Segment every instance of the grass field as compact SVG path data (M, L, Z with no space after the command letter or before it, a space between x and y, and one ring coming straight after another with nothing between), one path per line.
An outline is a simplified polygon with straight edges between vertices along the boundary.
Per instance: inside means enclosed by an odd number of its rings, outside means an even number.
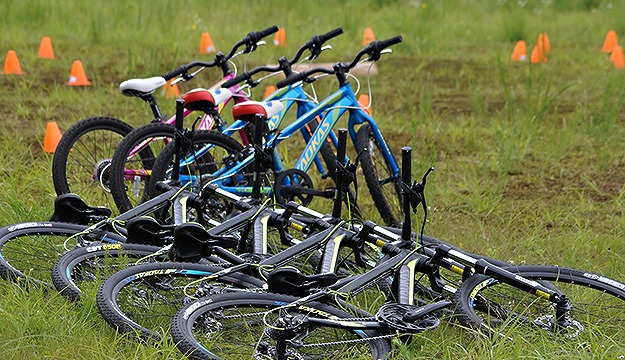
M275 62L280 55L290 55L311 36L341 26L346 33L331 41L334 49L322 55L321 62L348 61L360 49L363 29L372 26L378 40L401 34L404 40L377 64L380 74L371 78L372 111L396 154L403 145L413 147L415 177L434 165L426 192L431 212L426 232L469 250L516 263L543 263L591 270L624 281L625 233L625 70L617 70L600 48L609 29L625 37L625 25L617 15L625 12L625 4L617 1L581 0L563 1L460 1L381 0L234 2L170 1L129 2L116 0L99 3L74 1L4 0L0 24L0 53L16 50L24 76L0 75L0 185L0 225L49 219L55 197L51 177L51 156L41 150L46 122L55 120L63 131L81 118L96 115L116 116L136 126L151 120L147 106L118 92L118 84L127 78L160 75L196 58L210 61L211 55L199 55L200 34L208 30L219 50L225 50L248 32L275 24L286 29L288 48L265 46L248 58L248 67ZM180 358L173 344L141 344L119 336L101 320L93 299L70 305L61 296L0 281L0 358ZM396 358L614 358L625 354L625 341L556 342L549 338L530 342L519 337L512 342L490 341L447 323L436 330L420 334L409 346L397 346ZM527 40L529 53L541 31L548 34L552 47L545 64L514 63L509 59L516 40ZM81 59L93 86L79 89L65 85L74 59ZM43 35L52 37L56 60L37 59L37 48ZM207 70L192 83L180 84L181 91L212 83L219 74ZM376 216L362 178L359 192L373 220ZM330 77L319 81L320 97L336 87ZM173 103L159 93L159 102L167 114L173 113Z

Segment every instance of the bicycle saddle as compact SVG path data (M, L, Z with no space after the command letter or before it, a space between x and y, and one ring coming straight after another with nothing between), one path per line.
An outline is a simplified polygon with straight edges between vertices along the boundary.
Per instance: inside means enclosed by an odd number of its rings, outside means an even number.
M128 96L133 96L140 97L151 94L158 88L166 84L166 80L162 77L159 76L142 79L131 79L124 81L120 84L119 88L123 95Z
M263 116L268 119L272 117L277 114L285 108L281 101L274 100L265 102L249 101L242 102L233 106L232 110L232 114L235 119L253 117L257 115Z
M336 283L339 279L337 275L333 273L318 274L312 275L305 275L292 268L279 268L270 272L267 278L268 290L270 292L278 293L302 297L308 295L312 289L327 287Z
M103 207L89 207L78 195L71 193L67 193L57 197L54 202L54 212L49 221L64 222L85 225L99 221L110 217L112 213L110 209Z
M210 256L212 253L213 247L234 248L238 245L238 239L230 236L214 236L208 233L201 224L187 223L176 227L174 231L174 237L172 246L169 252L170 259L174 261L191 262L197 262L201 259Z
M132 243L158 246L162 246L171 241L176 225L168 225L162 224L153 218L149 217L138 217L127 221L126 223L127 235L127 242Z
M197 88L190 91L181 96L185 103L185 108L192 110L198 110L206 112L208 110L212 110L217 106L225 102L233 96L232 92L228 89L224 88L213 89L209 90L201 88Z

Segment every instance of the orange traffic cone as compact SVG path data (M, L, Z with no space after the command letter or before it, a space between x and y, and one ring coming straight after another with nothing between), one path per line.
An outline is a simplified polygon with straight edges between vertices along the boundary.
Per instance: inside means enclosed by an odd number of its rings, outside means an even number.
M21 75L23 74L21 68L16 52L13 50L9 50L7 53L4 65L4 74L10 74Z
M273 85L268 85L265 90L265 93L263 98L265 99L275 92L276 91L276 87Z
M547 62L547 59L541 46L536 45L533 49L530 59L530 62L534 64L536 63Z
M616 32L614 31L609 31L607 34L600 52L611 53L612 53L613 48L618 45Z
M526 49L526 45L525 41L521 40L518 40L516 44L512 53L511 57L512 61L525 61L527 57Z
M212 53L216 52L216 49L209 33L207 32L203 32L201 36L200 53L203 54Z
M363 35L362 45L365 46L375 40L375 37L373 32L371 28L370 27L366 27L364 30Z
M67 85L74 86L89 86L93 84L88 80L82 64L80 60L75 60L72 65L69 81L68 80Z
M550 42L547 34L545 33L540 33L538 37L537 44L537 45L541 47L545 55L550 52L551 48Z
M179 98L180 94L179 89L177 83L172 86L171 83L173 79L171 79L166 82L165 87L165 94L167 99L175 98Z
M38 57L40 58L53 59L55 58L53 49L50 37L46 36L44 36L41 41L40 46L38 52Z
M280 28L276 33L274 37L274 45L276 46L280 46L287 47L286 38L286 33L284 28Z
M46 131L44 139L43 146L44 152L49 153L54 153L57 146L62 136L59 128L56 122L48 122L46 127Z
M370 99L369 95L365 94L361 94L358 99L358 102L362 109L370 115L372 115L370 105Z
M615 68L620 69L625 67L625 61L623 51L621 46L618 45L613 48L610 58L610 59L614 64Z

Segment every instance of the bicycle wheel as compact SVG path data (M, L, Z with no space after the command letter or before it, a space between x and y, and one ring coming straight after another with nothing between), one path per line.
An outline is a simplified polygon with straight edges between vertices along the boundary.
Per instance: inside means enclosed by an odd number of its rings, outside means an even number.
M384 222L390 226L400 226L402 215L401 184L401 177L395 177L392 175L391 168L384 157L382 152L382 148L386 148L387 144L379 144L369 124L364 124L359 129L357 133L356 148L358 152L367 149L361 156L361 164L364 176L372 198Z
M52 176L55 190L57 195L73 192L79 195L90 205L99 205L111 208L114 203L110 194L109 171L110 162L116 147L125 136L132 131L133 127L120 120L104 116L83 119L72 125L63 135L55 151L52 164Z
M183 147L181 151L181 159L191 159L180 167L181 180L197 182L202 180L201 176L204 175L208 176L226 165L228 161L234 161L237 153L244 149L239 142L232 138L219 132L208 130L199 130L194 133L190 146ZM155 161L150 179L150 183L149 188L151 190L155 182L170 178L173 167L174 152L175 148L173 142L166 147L162 151ZM147 196L152 196L149 191ZM201 151L201 155L197 154Z
M173 339L180 350L191 359L231 359L254 358L270 359L357 358L370 357L383 360L390 349L386 340L374 337L382 335L375 330L357 330L353 328L334 328L317 324L291 330L282 331L276 330L283 325L276 322L278 314L285 314L277 309L299 299L295 297L270 293L233 293L202 299L188 304L177 313L172 323L171 329ZM338 319L354 319L353 315L327 304L313 302L297 307L288 307L287 313L304 321L311 313L315 318ZM285 340L296 339L292 342L287 341L282 358L277 353L276 341L271 339L281 337Z
M95 244L85 247L79 247L66 252L57 260L52 269L52 282L60 294L73 301L79 301L85 288L93 287L95 283L100 282L122 269L135 264L142 259L146 261L154 261L155 257L150 257L162 248L149 245L122 243L114 244ZM162 261L162 256L155 258Z
M121 213L126 212L141 202L148 182L155 159L165 146L173 139L175 128L171 125L160 123L153 123L136 128L119 143L112 157L110 169L110 187L113 199Z
M455 296L457 307L456 311L461 323L474 327L491 335L512 336L507 333L519 332L525 339L532 334L539 335L546 332L552 335L560 335L554 339L577 339L576 344L586 339L621 342L625 334L625 284L594 274L578 270L549 266L523 266L516 269L518 274L529 280L549 284L569 298L572 307L567 316L567 326L554 329L555 309L551 302L527 293L515 287L495 280L487 276L479 275L469 278L458 290Z
M95 231L83 236L79 239L67 241L69 237L76 235L86 230L87 226L55 222L30 222L6 226L0 229L0 276L15 281L26 281L48 287L53 286L50 280L50 272L56 260L66 251L65 246L75 246L76 241L104 241L108 242L115 241L125 241L123 237L104 231Z
M135 333L141 337L159 340L166 332L176 311L192 299L188 296L198 297L230 291L234 289L259 288L264 282L252 277L236 273L221 278L217 281L201 280L222 269L218 266L202 264L168 262L137 265L120 271L109 277L99 288L96 299L98 308L106 321L120 333Z

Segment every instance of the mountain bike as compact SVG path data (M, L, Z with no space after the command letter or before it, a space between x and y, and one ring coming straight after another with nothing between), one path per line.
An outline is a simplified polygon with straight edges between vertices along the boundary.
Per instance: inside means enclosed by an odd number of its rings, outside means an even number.
M118 119L106 116L97 116L81 120L71 126L64 134L56 149L53 160L52 173L55 190L58 195L72 192L78 194L90 204L101 204L111 208L110 171L111 160L115 149L123 138L133 130L132 126ZM162 76L128 80L120 83L120 91L127 96L138 97L149 104L155 123L173 124L176 117L165 118L158 105L154 92L169 80L173 79L186 81L192 79L199 71L189 74L188 69L195 67L219 66L223 73L224 78L213 87L218 88L223 81L233 78L236 74L228 65L228 61L237 55L236 50L244 44L245 48L241 53L251 53L256 49L261 39L277 31L276 26L261 31L250 33L234 46L229 54L218 53L213 62L192 62ZM147 170L149 173L149 151L145 150L140 154L146 158L144 168L142 163L133 171L129 171L125 176L131 179L138 179L136 186L140 187L140 180L145 178ZM212 115L205 113L199 121L198 128L209 129L216 125ZM185 110L185 118L197 109L204 110L202 101L196 101L196 106ZM245 133L241 133L241 139L247 140ZM230 90L236 93L238 88L234 87ZM158 151L156 147L151 151Z
M290 76L276 84L280 89L289 85L289 89L296 88L298 82L312 82L311 75L317 73L334 74L339 82L339 90L331 95L281 130L269 129L273 134L264 144L263 150L255 147L255 151L262 151L265 158L265 167L273 170L275 179L272 186L264 185L260 190L262 194L275 196L279 199L286 195L289 200L296 196L300 196L310 201L310 195L324 195L313 189L312 180L307 173L314 160L329 138L336 145L332 130L345 112L349 111L348 127L352 140L357 150L363 154L363 165L366 157L372 165L370 144L365 144L367 136L371 135L375 141L373 148L379 147L384 156L384 161L392 171L391 175L375 183L378 189L382 186L392 188L394 196L383 196L375 201L388 203L394 201L399 211L379 211L388 224L397 225L399 216L394 214L401 211L399 196L399 169L373 118L364 111L357 101L352 86L348 81L348 71L358 64L363 56L368 55L366 61L378 61L382 53L389 52L384 49L402 41L400 36L382 41L375 41L360 51L351 63L336 63L332 69L318 68ZM241 181L241 176L254 158L253 154L231 163L212 174L201 173L201 167L194 163L211 146L206 146L188 155L179 166L196 170L194 172L181 175L181 181L209 181L234 194L246 194L253 190L249 181ZM322 118L292 169L285 169L275 151L280 143L318 117ZM245 102L233 106L233 115L244 117L253 123L255 116L267 116L266 112L278 105L274 102ZM154 167L154 173L167 174L171 166L171 156L162 161L157 160ZM365 173L372 170L374 174L365 176L377 176L375 169L364 167ZM357 125L362 125L359 129L357 138L356 129ZM162 152L163 158L168 153ZM243 78L239 77L231 82ZM233 84L228 82L224 86Z

